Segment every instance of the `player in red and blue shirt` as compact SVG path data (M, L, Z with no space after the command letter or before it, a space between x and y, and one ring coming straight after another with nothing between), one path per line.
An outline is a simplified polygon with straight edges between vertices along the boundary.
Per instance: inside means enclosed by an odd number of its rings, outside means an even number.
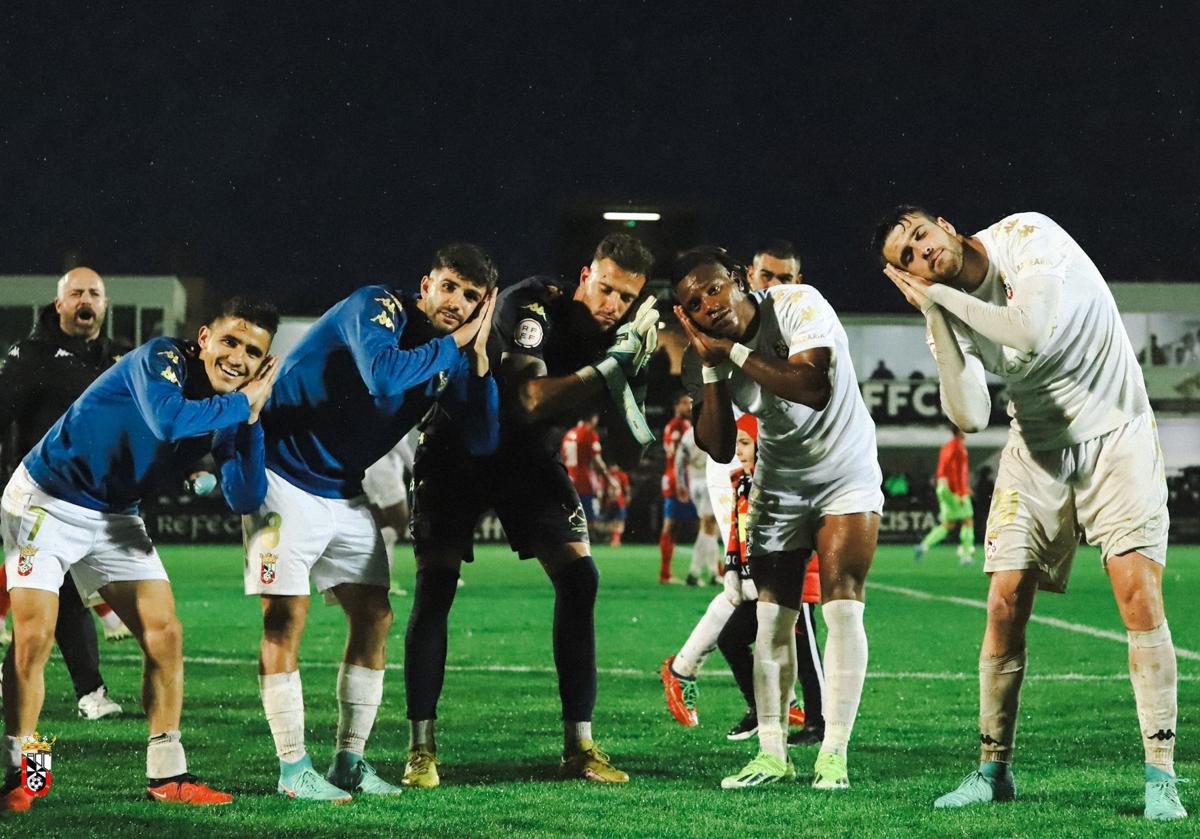
M694 503L685 495L681 495L675 468L676 450L680 441L691 425L691 397L682 392L676 395L673 418L668 421L663 430L664 468L662 479L663 506L662 511L662 524L659 541L660 553L659 584L679 582L671 572L675 543L674 526L677 521L693 521L698 518Z

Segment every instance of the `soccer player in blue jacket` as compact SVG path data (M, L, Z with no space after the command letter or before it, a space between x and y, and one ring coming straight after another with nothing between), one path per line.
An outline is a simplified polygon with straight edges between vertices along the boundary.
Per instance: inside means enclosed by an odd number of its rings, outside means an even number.
M387 636L393 619L388 599L389 568L381 534L361 488L365 469L389 451L432 409L459 425L475 454L490 453L497 445L499 400L486 353L497 272L491 258L475 245L458 243L441 248L420 284L421 296L414 301L381 284L361 288L325 312L287 356L271 400L264 411L268 490L263 506L243 519L246 539L245 592L261 596L264 628L260 651L260 691L280 763L277 792L293 798L337 802L349 800L352 793L394 795L402 789L382 779L362 757L382 698ZM297 655L314 585L347 613L348 638L336 685L339 713L334 758L325 778L314 769L304 743L304 708Z
M258 414L269 397L278 369L268 350L279 320L275 307L234 297L199 331L198 343L163 337L152 339L107 370L79 397L22 462L5 489L0 510L15 636L4 662L5 782L0 810L27 811L34 800L21 781L21 746L35 733L45 694L43 671L54 640L59 589L69 569L84 597L98 591L130 628L145 652L143 697L150 733L147 755L148 795L153 800L200 805L229 803L233 797L200 783L189 771L180 738L183 679L182 634L166 572L139 514L140 501L159 484L181 481L200 457L213 452L226 499L237 513L255 510L266 493L264 437Z

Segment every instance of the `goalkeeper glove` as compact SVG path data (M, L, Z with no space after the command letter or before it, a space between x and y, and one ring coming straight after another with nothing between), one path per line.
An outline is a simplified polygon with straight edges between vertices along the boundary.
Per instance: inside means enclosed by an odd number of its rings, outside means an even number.
M657 327L659 316L655 307L656 299L652 294L643 303L632 318L618 329L613 345L609 349L607 355L617 360L628 380L643 370L657 347Z

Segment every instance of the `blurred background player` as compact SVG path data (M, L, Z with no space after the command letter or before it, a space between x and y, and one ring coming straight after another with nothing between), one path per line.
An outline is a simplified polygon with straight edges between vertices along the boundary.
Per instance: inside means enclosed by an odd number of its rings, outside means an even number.
M611 464L606 476L602 507L601 519L612 547L621 547L625 526L627 505L630 492L630 480L627 473L616 464Z
M990 575L986 627L980 655L980 765L953 791L936 800L935 808L953 808L1016 798L1011 768L1020 693L1026 661L1026 629L1038 588L1064 593L1080 537L1097 546L1127 633L1130 672L1144 754L1144 817L1156 821L1187 817L1179 798L1173 760L1177 725L1177 664L1161 592L1169 532L1168 496L1160 442L1144 379L1110 289L1094 263L1065 230L1047 216L1029 211L1011 215L968 237L958 233L951 222L908 204L894 209L876 228L873 247L885 262L884 273L926 320L928 340L937 365L943 409L956 426L970 433L987 426L992 407L984 370L999 376L1007 385L1011 426L1001 457L987 524L984 571Z
M733 456L737 433L733 405L756 416L760 424L758 458L748 520L747 552L758 593L754 678L760 752L741 771L722 780L722 788L742 788L794 777L795 771L786 752L785 716L796 672L795 626L800 613L807 560L814 545L820 555L821 596L828 633L826 656L825 735L814 766L813 788L833 791L848 787L847 752L866 674L867 642L863 621L865 580L875 552L883 500L873 424L860 393L845 332L830 304L810 285L781 285L752 293L732 259L721 248L705 247L691 250L677 259L671 275L679 303L674 310L691 344L684 360L684 381L696 404L696 440L718 460Z
M182 631L168 577L139 513L141 500L162 483L183 481L203 455L214 454L226 501L236 513L255 508L265 494L264 449L259 413L270 394L278 368L267 352L279 321L275 307L233 297L198 333L198 343L165 337L153 338L105 372L81 395L29 453L5 488L1 516L14 618L14 640L4 660L5 761L7 772L0 810L29 811L33 800L21 782L21 744L35 734L45 695L44 668L51 646L63 576L72 572L82 593L100 592L126 622L144 651L143 700L150 734L146 751L147 794L153 801L199 805L229 804L233 797L206 786L189 773L180 733L184 678Z
M674 470L678 499L693 504L698 521L698 528L693 545L691 561L685 581L688 586L699 586L709 582L716 583L719 575L722 543L708 490L706 470L710 457L695 444L694 427L689 426L676 445Z
M960 542L958 556L960 564L969 565L974 561L975 541L972 500L969 479L968 453L965 444L965 434L959 429L951 424L952 438L940 449L936 474L936 493L939 506L939 522L914 548L914 557L919 562L924 558L930 548L935 546L946 538L951 527L958 526Z
M603 484L607 481L607 467L602 456L602 447L598 430L599 414L593 413L582 418L564 434L560 447L560 458L579 496L591 534L595 536L600 511L598 498Z
M402 788L383 780L363 755L383 696L387 637L393 620L388 595L390 577L382 536L362 496L364 471L388 452L436 405L463 428L469 451L486 452L495 449L498 396L485 351L497 273L491 258L474 244L454 243L437 250L416 301L382 284L362 287L329 309L290 351L262 420L266 436L267 492L261 507L243 518L246 548L244 591L261 600L263 626L259 665L261 698L279 761L277 793L295 799L344 802L353 794L394 795ZM324 778L314 768L305 746L304 706L298 656L313 587L343 608L348 634L336 681L338 717L334 755Z
M400 539L407 535L410 517L408 482L411 475L415 452L420 432L415 427L398 442L393 448L365 470L362 487L369 503L369 508L383 539L391 580L390 592L399 596L407 595L407 591L399 584L394 567L395 557L395 546Z
M22 459L67 409L100 374L117 362L129 347L101 334L109 303L103 279L88 267L77 267L58 280L55 301L43 308L30 335L14 344L0 366L0 439L3 443L3 476L6 481L18 468ZM99 668L99 652L95 625L78 593L73 577L67 574L60 589L55 638L77 694L79 714L90 720L120 714L122 707L110 698ZM128 628L105 603L96 605L109 641L131 637ZM0 634L8 641L4 618L9 609L5 570L0 568Z
M681 582L671 573L676 541L676 528L679 524L694 522L697 517L695 508L689 499L680 497L677 481L675 453L679 442L691 425L691 398L682 390L675 398L672 417L666 424L662 433L662 442L664 454L664 470L662 478L662 524L659 542L660 554L659 584Z
M600 575L591 554L590 536L579 496L557 457L562 439L551 424L573 419L612 398L638 443L652 440L636 391L641 390L645 365L656 344L658 316L650 296L626 319L653 266L653 254L636 238L619 232L603 238L576 281L543 275L529 277L505 289L498 299L496 323L489 349L501 392L500 444L494 456L474 457L464 453L458 430L436 418L427 426L415 465L414 526L417 582L405 645L405 671L411 744L404 783L423 789L438 787L435 726L445 670L449 615L462 562L473 561L474 530L480 515L493 508L512 547L521 559L537 557L554 589L553 646L563 729L561 776L603 783L625 783L629 776L614 765L593 739L592 718L597 695L595 607Z
M770 239L756 249L747 274L750 289L755 291L783 284L799 284L804 282L800 262L799 254L791 242L781 239Z

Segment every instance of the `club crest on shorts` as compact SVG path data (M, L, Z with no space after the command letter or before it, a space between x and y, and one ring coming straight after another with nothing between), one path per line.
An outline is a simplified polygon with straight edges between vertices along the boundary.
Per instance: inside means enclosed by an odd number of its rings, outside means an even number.
M998 549L998 544L997 539L998 535L995 531L987 534L985 538L985 560L992 560Z
M544 335L542 324L535 318L526 318L519 322L514 334L515 343L519 346L526 348L533 348L540 345Z
M268 585L272 584L276 579L276 564L278 560L277 555L268 552L260 553L260 579L263 584Z
M38 797L46 795L50 790L52 783L52 760L51 749L57 738L44 739L36 731L31 737L27 737L22 744L21 759L21 784L31 796Z
M33 544L25 545L19 547L18 572L19 576L27 576L33 572L33 560L39 550Z

